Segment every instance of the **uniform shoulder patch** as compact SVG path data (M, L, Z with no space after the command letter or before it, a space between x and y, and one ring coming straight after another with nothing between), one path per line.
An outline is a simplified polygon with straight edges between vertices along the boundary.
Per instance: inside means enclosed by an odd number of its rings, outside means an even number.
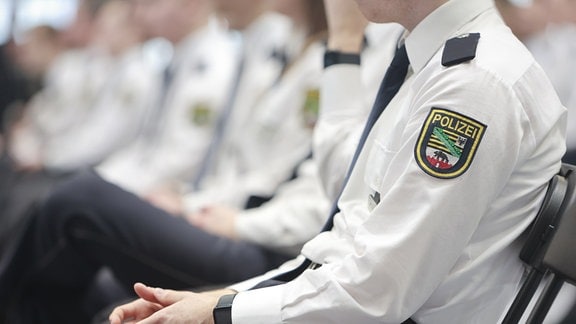
M212 109L208 104L200 102L193 105L189 108L189 118L192 123L196 126L206 126L211 124L213 118Z
M487 126L471 118L449 110L440 108L432 108L423 126L417 141L415 149L415 158L417 163L423 171L432 176L442 179L448 179L455 178L463 174L470 166L484 134Z
M449 39L446 43L444 47L442 58L442 65L447 67L459 64L465 62L469 61L475 58L476 54L477 47L480 37L480 33L468 33Z

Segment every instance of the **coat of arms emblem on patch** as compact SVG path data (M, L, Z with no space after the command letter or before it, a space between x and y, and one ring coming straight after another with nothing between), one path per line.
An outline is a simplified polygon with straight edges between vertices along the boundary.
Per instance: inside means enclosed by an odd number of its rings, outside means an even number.
M448 179L457 177L464 173L469 167L485 132L487 126L473 119L455 112L446 109L436 108L432 108L423 126L415 148L415 158L418 164L426 173L437 178Z

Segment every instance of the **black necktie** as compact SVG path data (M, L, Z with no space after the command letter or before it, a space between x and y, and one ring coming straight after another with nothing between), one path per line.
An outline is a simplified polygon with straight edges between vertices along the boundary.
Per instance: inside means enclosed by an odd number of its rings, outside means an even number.
M243 42L240 36L239 55L240 55L234 76L233 77L231 88L226 99L223 109L216 123L213 136L209 145L208 149L199 165L196 175L192 181L193 190L199 190L202 182L207 175L214 162L217 153L222 143L224 136L232 111L237 99L241 82L244 74L245 62L245 56Z
M401 45L397 50L380 86L373 106L364 128L357 147L349 166L347 173L340 192L337 199L333 203L330 216L321 231L327 231L331 229L333 225L333 217L340 211L337 204L342 192L348 181L368 136L377 120L393 98L397 94L405 79L408 71L409 61L406 50L405 45Z
M353 157L339 195L333 204L331 213L322 231L329 231L333 225L333 218L339 211L337 203L344 188L348 181L362 149L372 128L384 110L399 90L405 79L408 71L409 61L406 50L405 44L398 48L381 84L376 98ZM306 259L300 266L293 270L279 275L270 280L265 281L257 285L255 288L270 286L293 280L305 270L311 266L312 260Z
M148 113L142 127L142 137L147 148L151 148L157 140L159 135L161 121L166 110L166 104L168 96L168 93L171 89L175 71L176 71L175 67L171 64L167 64L162 73L162 77L159 94L154 105Z

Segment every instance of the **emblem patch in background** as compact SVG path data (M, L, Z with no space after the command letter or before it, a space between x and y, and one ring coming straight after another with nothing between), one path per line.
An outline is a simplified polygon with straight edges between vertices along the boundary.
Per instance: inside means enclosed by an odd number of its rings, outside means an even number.
M302 114L305 127L309 129L313 129L318 119L319 113L320 97L320 93L319 89L309 89L306 93L306 98L302 110Z
M189 117L192 123L197 126L205 126L210 124L212 119L212 111L211 107L207 104L203 103L197 103L191 107L189 113Z
M470 165L485 132L487 126L471 118L445 109L437 108L432 108L423 126L415 148L415 158L419 166L427 173L432 176L443 179L448 179L457 177L464 173Z

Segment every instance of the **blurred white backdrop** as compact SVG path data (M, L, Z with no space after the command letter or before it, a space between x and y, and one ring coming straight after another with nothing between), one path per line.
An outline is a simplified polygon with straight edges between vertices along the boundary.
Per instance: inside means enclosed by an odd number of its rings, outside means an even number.
M0 44L4 43L12 34L17 40L20 33L30 28L40 25L49 25L59 29L64 27L71 22L76 10L78 0L0 0Z

